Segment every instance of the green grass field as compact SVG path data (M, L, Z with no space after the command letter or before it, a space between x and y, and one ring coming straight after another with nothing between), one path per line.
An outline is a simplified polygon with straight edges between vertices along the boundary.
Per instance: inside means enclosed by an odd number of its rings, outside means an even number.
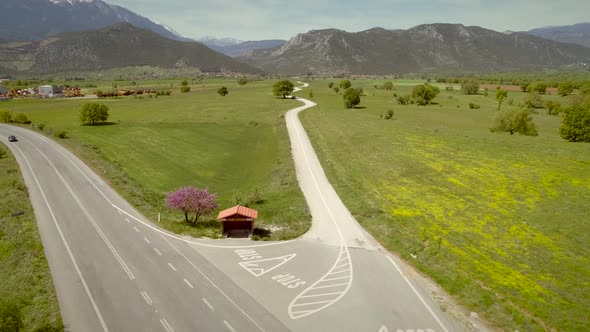
M4 145L0 143L0 148L8 154L0 159L0 298L0 331L14 331L8 327L4 316L7 312L12 313L19 312L24 326L20 331L58 331L62 329L62 322L49 268L44 253L42 244L33 212L23 180L16 161ZM19 309L10 309L13 304ZM25 213L14 217L19 212Z
M93 127L79 125L78 114L83 100L15 100L1 104L3 109L27 114L34 124L46 123L45 133L64 129L70 138L61 141L113 184L115 188L151 220L156 220L158 213L162 214L161 226L178 233L197 236L220 237L220 224L212 221L216 215L204 220L196 228L183 224L183 214L163 208L165 193L187 185L209 188L210 192L218 193L220 209L235 205L236 201L247 203L255 190L260 190L264 203L250 205L259 211L258 226L274 226L276 230L268 239L286 239L302 235L310 226L310 218L305 201L298 187L290 152L290 147L283 116L285 111L300 104L295 101L277 99L271 95L271 81L253 82L241 87L233 80L208 80L192 86L191 93L179 94L180 81L140 82L139 86L167 87L173 91L172 95L155 98L144 96L99 100L110 108L110 125ZM221 97L216 92L221 85L229 87L229 96Z
M363 87L366 94L359 109L345 110L341 97L328 88L328 80L317 80L310 83L318 107L304 112L301 117L330 181L358 221L390 250L397 252L457 297L459 301L504 330L536 331L541 330L582 331L587 329L590 316L590 223L588 211L590 199L590 145L570 143L558 137L561 117L545 115L545 109L533 116L540 135L536 137L491 133L489 129L497 108L492 90L488 98L481 95L467 96L458 91L447 92L441 84L441 93L435 100L438 104L425 107L413 105L401 106L394 101L393 94L408 94L417 82L394 82L396 90L386 92L372 87L383 82L354 80L353 87ZM392 120L380 120L379 115L391 108L396 112ZM570 97L544 96L545 100L552 99L567 104ZM515 105L524 98L524 93L510 93ZM480 110L469 110L469 102L480 104ZM307 98L308 91L298 93Z

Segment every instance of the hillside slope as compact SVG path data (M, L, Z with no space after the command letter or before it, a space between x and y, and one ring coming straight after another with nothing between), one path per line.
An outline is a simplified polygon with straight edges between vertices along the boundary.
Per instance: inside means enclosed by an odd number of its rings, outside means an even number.
M560 42L578 44L583 46L590 47L590 23L581 23L569 26L556 26L539 28L528 31L528 34Z
M238 62L227 56L216 52L197 42L183 42L167 39L153 32L135 27L127 23L121 23L99 30L58 34L40 42L18 43L10 43L0 44L0 56L5 64L10 64L10 56L14 56L13 61L23 66L22 62L15 61L21 59L32 59L28 71L34 73L54 73L66 71L81 71L98 70L131 66L153 66L163 68L198 68L204 72L227 72L251 74L260 74L261 71L251 66ZM12 69L17 66L4 66Z
M255 50L237 59L256 66L270 73L332 75L341 73L364 74L395 74L442 70L486 71L510 71L537 70L546 68L577 67L586 68L590 62L590 49L577 45L560 43L521 33L505 34L475 26L468 27L458 24L430 24L417 26L407 30L389 30L377 28L355 33L332 29L312 31L298 35L281 47L268 50Z
M153 31L164 37L176 40L186 41L186 39L160 24L154 22L125 8L107 3L101 0L1 0L0 5L0 39L13 40L41 40L57 33L100 29L121 22L128 22L135 26Z

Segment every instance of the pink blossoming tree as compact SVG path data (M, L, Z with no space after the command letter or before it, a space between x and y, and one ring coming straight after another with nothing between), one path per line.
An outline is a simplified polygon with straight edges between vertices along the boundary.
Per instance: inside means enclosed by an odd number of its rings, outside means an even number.
M218 194L210 194L207 189L201 189L193 187L183 187L175 191L167 194L165 205L169 208L179 210L183 212L187 223L192 223L192 225L196 225L198 219L202 216L210 215L219 205L214 202ZM194 219L188 218L191 213L195 214Z

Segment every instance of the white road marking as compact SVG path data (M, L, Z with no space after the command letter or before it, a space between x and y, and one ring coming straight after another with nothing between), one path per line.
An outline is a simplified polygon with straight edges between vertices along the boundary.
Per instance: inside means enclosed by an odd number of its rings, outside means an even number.
M287 244L298 240L292 240L253 245L238 245L234 246L214 245L188 240L181 237L177 235L166 232L143 221L127 212L123 209L112 203L111 204L113 207L146 227L151 229L154 231L159 233L164 236L178 240L184 242L188 244L192 244L200 246L212 248L227 249L238 249L253 248L274 246Z
M154 251L160 256L162 256L162 253L156 248L154 248Z
M331 300L326 300L324 301L320 301L304 303L301 303L293 305L293 307L302 306L311 305L327 303L333 301Z
M130 220L127 218L125 218L125 221L128 223L130 223ZM119 210L119 212L120 212L120 211Z
M148 244L150 244L151 243L149 239L145 237L144 238L145 242Z
M194 286L185 278L184 277L184 281L190 288L194 288Z
M74 199L79 207L89 220L95 229L122 267L123 269L131 280L134 280L135 278L133 274L114 247L110 242L106 236L87 210L78 197L67 183L62 175L55 166L43 152L28 140L24 139L45 158L50 165L54 170L68 191Z
M296 254L292 254L284 256L258 260L252 261L247 261L241 262L238 264L256 277L259 277L277 268L286 263L290 260L296 256Z
M315 297L328 296L333 295L340 294L340 292L336 292L332 293L328 293L316 294L311 295L301 296L301 298L306 298Z
M224 320L224 323L228 329L232 332L236 332L236 331L228 322Z
M448 332L447 328L444 325L438 317L433 311L420 294L406 276L404 275L399 267L391 257L387 256L386 256L389 261L390 261L400 274L419 299L443 330L443 331Z
M231 303L246 317L261 331L265 331L258 323L241 308L218 286L206 275L191 261L176 247L165 237L161 235L164 240L177 252L184 257L187 262L213 286Z
M102 327L104 332L108 332L109 330L96 303L84 278L74 256L70 247L58 223L54 213L42 188L37 177L36 176L28 159L19 147L15 145L15 147L19 152L22 156L26 163L37 185L51 216L62 241L66 249L78 276L80 279L87 295Z
M162 325L166 331L167 332L174 332L174 331L167 321L165 321L167 320L163 318L161 319L160 320L160 321Z
M168 263L168 265L173 271L177 271L177 269L170 263Z
M303 110L316 106L316 104L302 98L298 98L306 104L304 106L288 111L288 117L295 118L293 128L306 164L317 191L335 227L340 238L340 252L338 257L329 271L317 281L302 292L290 303L288 308L290 319L296 319L301 318L315 313L327 308L337 302L348 293L353 281L353 276L352 261L341 230L331 209L326 200L320 188L310 163L309 158L303 143L301 136L307 134L302 134L305 130L300 122L296 118L298 113ZM340 293L336 293L332 301L326 303L322 306L313 310L294 311L293 306L298 305L302 297L318 288L326 288L334 286L319 286L324 283L325 279L329 279L332 274L347 272L348 282L340 285L347 286ZM346 261L350 263L347 269L341 271L335 272L336 269L342 267L342 261ZM304 87L309 86L305 82Z
M145 291L141 290L140 293L146 302L150 305L152 305L153 302L152 301L148 295Z
M135 226L133 227L136 232L139 232L139 229Z
M67 159L97 191L106 201L116 209L118 213L127 215L147 227L161 234L187 243L206 247L226 249L252 248L259 247L263 247L288 244L297 240L292 240L252 245L225 246L219 245L213 245L184 239L174 234L168 233L141 220L130 214L123 209L114 204L112 200L107 197L107 196L85 172L65 153L60 149L65 149L54 142L42 136L36 137L36 138L44 142Z
M387 326L383 325L383 327L382 325L378 331L379 332L389 332Z
M211 311L215 311L214 307L210 304L206 298L202 298L202 301L209 307Z

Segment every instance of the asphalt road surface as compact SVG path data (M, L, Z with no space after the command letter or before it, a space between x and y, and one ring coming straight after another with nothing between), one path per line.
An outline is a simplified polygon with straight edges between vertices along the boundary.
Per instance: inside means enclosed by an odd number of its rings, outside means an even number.
M313 219L312 229L300 239L283 242L255 242L247 240L202 240L182 238L161 229L138 212L74 155L55 142L27 129L0 124L0 137L14 153L20 165L29 191L56 289L64 323L70 331L377 331L413 332L464 331L463 325L443 312L412 270L396 257L386 251L358 225L329 183L298 118L298 113L316 104L300 98L305 105L287 112L286 119L299 183L308 203ZM15 134L20 141L8 144L8 134Z

